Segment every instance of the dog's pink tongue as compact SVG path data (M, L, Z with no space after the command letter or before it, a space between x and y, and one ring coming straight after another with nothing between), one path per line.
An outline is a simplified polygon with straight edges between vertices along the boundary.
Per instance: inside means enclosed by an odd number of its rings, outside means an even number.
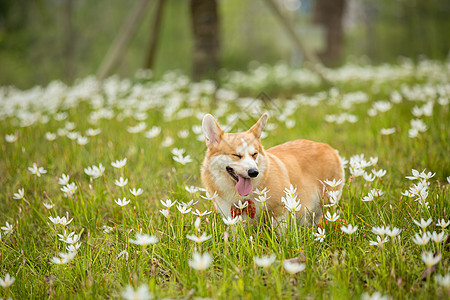
M235 186L236 191L242 196L246 196L250 194L253 190L251 179L242 177L243 176L237 175L238 177L238 181L236 185Z

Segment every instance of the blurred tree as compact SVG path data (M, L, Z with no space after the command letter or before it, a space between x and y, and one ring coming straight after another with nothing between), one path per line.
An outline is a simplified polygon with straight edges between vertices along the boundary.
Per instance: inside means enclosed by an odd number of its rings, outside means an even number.
M322 25L325 31L326 40L325 49L318 53L319 56L325 65L330 66L335 66L342 60L343 36L343 18L347 0L315 0L314 9L313 22Z
M147 57L144 66L145 69L153 69L153 65L155 60L157 46L161 29L161 23L163 15L165 2L167 0L158 0L157 6L154 15L154 21L150 30L150 36Z
M207 75L214 77L220 66L220 43L219 22L219 18L216 0L191 0L190 4L194 44L193 55L193 76L194 80L198 80Z

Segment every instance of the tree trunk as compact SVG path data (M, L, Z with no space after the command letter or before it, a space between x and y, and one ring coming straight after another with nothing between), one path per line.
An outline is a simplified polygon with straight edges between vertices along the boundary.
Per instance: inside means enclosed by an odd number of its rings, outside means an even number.
M318 54L326 66L335 66L340 62L342 54L343 36L343 17L346 5L346 0L315 0L313 21L323 26L326 38L326 44L325 49Z
M152 25L152 29L150 30L151 34L149 41L148 52L147 58L144 66L146 70L147 69L152 69L154 64L156 54L156 50L159 38L161 23L163 15L164 9L165 0L159 0L157 4L156 10L154 16L154 22Z
M193 59L193 76L194 80L198 80L208 75L215 77L220 65L219 19L216 0L190 0L193 35L194 40Z
M151 2L148 0L139 0L129 14L122 26L115 40L111 46L103 60L97 73L98 79L102 80L109 76L112 72L119 64L124 55L126 50L143 19L147 10L148 4Z

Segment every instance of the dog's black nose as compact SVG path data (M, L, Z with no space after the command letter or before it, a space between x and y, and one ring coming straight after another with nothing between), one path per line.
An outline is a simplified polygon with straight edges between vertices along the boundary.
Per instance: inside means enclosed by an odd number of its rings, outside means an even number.
M248 170L248 175L253 178L257 176L258 176L259 172L257 169L253 168Z

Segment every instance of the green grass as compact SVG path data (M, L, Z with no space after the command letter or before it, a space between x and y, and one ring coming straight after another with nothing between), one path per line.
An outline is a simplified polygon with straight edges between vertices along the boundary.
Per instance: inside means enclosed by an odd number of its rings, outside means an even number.
M0 165L0 223L9 222L13 227L13 233L2 233L0 244L0 278L8 273L16 279L9 289L0 288L0 297L17 299L48 298L106 299L119 297L126 285L146 285L157 298L207 297L216 298L308 298L359 299L363 293L379 292L395 299L415 298L436 299L448 296L449 290L437 284L434 277L449 273L448 242L436 243L431 241L424 246L413 244L412 237L421 230L412 220L433 218L427 230L441 232L436 222L441 219L449 220L450 199L447 178L450 174L449 99L449 66L442 63L424 62L418 65L344 67L327 73L334 82L334 90L326 89L313 79L300 80L312 75L305 71L284 71L271 67L237 75L225 74L219 86L235 93L226 101L222 91L214 93L210 82L192 83L180 74L164 75L164 81L148 81L134 78L125 80L109 79L102 85L91 79L82 80L70 88L53 82L48 88L21 92L7 87L0 89L0 133L2 137ZM360 177L352 178L347 167L343 196L338 205L324 210L339 213L340 221L323 223L327 235L322 243L313 239L318 226L297 227L291 218L284 233L266 218L253 224L226 226L217 212L201 218L200 231L213 237L200 245L188 240L185 235L196 233L193 214L181 215L174 205L168 220L158 211L163 208L159 200L200 201L193 208L214 210L212 203L186 191L185 185L201 186L200 170L205 151L204 142L198 140L192 126L200 126L202 113L211 112L225 125L234 113L239 118L232 130L248 128L263 110L273 111L269 124L277 124L262 141L267 148L292 139L303 138L329 143L345 158L364 153L366 158L378 156L377 165L366 169L386 169L387 175L370 183ZM428 209L400 194L416 182L404 178L414 169L426 169L437 173L429 180ZM49 260L60 252L66 252L65 244L56 238L65 231L81 234L81 246L73 260L66 265L56 265ZM99 128L103 131L83 146L65 136L58 136L55 141L48 141L44 134L66 127L69 120L83 136L88 128ZM414 138L408 137L413 107L422 105L433 101L432 115L420 117L429 128ZM400 235L379 247L368 245L377 238L371 231L374 226L394 226L402 229ZM377 100L389 100L396 90L404 99L389 110L370 117L367 112ZM202 272L190 268L188 262L194 251L211 253L213 260L211 266ZM429 278L421 279L425 266L421 259L422 251L440 252L442 258ZM147 127L161 126L161 134L154 138L146 138L144 132L128 133L127 128L144 121ZM78 187L72 199L64 197L57 180L64 172ZM159 237L159 243L142 247L128 242L141 232ZM283 269L283 260L296 258L307 266L303 271L292 276ZM194 161L184 165L174 162L171 152L173 147L184 148ZM357 122L327 123L325 115L348 113L357 117ZM100 163L106 167L104 176L91 180L83 169ZM276 261L268 268L257 267L252 257L276 254ZM66 228L53 225L47 217L67 216L74 219ZM364 92L368 101L346 106L341 105L356 92ZM372 202L360 201L374 187L386 193ZM34 162L49 172L38 178L27 170ZM358 231L350 236L339 229L342 222L359 226ZM258 97L264 91L273 101L250 100L248 105L236 97ZM127 157L128 162L121 170L112 167L110 162ZM123 189L113 184L121 175L130 181ZM131 199L131 203L122 208L113 201L119 197ZM93 120L92 115L109 110L112 117ZM294 127L287 129L282 114L297 122ZM25 200L12 199L19 188L24 188ZM141 187L145 193L135 198L128 190ZM381 136L380 129L396 128L394 135ZM162 142L170 135L175 144L163 148ZM178 138L177 133L184 129L189 130L189 138ZM58 121L55 112L67 112L67 119ZM17 141L9 144L4 137L15 133ZM128 260L117 256L124 250L128 252ZM52 209L45 209L43 202L56 204ZM104 225L112 227L112 233L103 233ZM148 117L144 120L136 120L143 111ZM30 124L20 124L30 119Z

